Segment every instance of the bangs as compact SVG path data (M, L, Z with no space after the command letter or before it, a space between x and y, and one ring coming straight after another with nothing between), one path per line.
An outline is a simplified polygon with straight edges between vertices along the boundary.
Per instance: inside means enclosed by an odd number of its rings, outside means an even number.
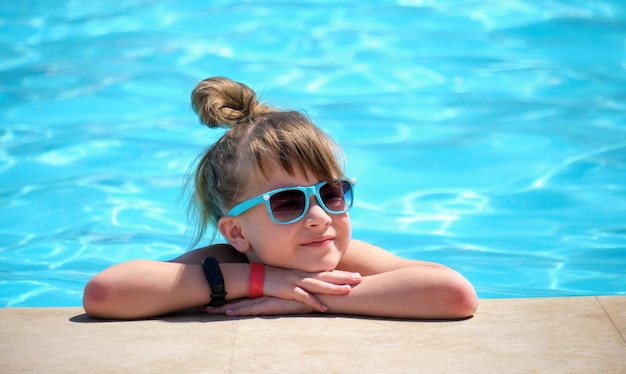
M250 163L249 167L267 179L271 166L277 164L288 174L292 176L298 171L309 177L308 173L312 173L314 178L331 183L336 178L343 177L343 156L340 149L330 137L315 126L305 117L297 112L280 112L273 113L260 121L250 129L247 138L242 144L246 149L240 156L248 155ZM294 171L294 167L299 169Z

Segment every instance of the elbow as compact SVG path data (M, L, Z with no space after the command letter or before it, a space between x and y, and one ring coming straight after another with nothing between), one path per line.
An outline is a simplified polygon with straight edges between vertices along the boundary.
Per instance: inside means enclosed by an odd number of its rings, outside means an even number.
M95 276L86 284L83 295L83 308L88 315L95 318L117 318L113 312L115 309L114 305L115 301L113 286L108 282L99 276Z
M474 315L478 307L478 297L472 285L464 278L451 284L446 297L447 310L450 318L461 319L468 318Z

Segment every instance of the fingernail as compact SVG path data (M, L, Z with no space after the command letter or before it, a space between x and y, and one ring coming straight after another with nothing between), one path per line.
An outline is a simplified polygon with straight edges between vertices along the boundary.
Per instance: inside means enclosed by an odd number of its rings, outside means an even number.
M362 277L360 273L356 272L357 273L353 273L352 276L354 280L360 280Z

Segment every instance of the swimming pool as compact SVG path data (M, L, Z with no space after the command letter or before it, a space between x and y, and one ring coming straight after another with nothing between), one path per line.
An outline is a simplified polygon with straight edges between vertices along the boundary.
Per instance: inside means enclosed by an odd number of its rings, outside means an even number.
M220 135L199 125L187 100L196 81L212 75L224 75L251 85L270 102L305 111L345 149L348 174L358 179L357 201L352 213L354 236L378 244L402 256L441 262L460 271L473 282L481 298L625 294L626 286L626 7L622 1L452 1L414 0L384 1L228 2L140 0L77 2L75 0L40 1L0 3L1 92L0 101L0 306L80 306L84 283L94 274L111 264L135 258L167 259L186 251L189 239L180 196L181 180L197 154Z

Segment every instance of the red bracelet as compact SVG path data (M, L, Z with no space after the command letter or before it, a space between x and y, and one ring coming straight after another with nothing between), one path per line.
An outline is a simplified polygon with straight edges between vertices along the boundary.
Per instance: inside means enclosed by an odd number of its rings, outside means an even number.
M251 262L250 265L250 270L249 293L249 297L252 298L263 296L264 275L265 267L264 265L259 263Z

